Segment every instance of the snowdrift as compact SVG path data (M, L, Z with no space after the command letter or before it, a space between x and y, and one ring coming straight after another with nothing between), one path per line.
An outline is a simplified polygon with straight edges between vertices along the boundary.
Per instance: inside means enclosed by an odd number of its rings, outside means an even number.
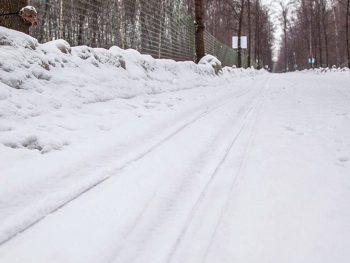
M346 67L341 68L339 67L334 66L330 68L329 67L325 68L321 68L307 69L301 71L301 72L306 73L327 74L325 73L350 73L350 69Z
M209 106L213 107L229 94L248 94L256 75L265 71L224 69L216 76L214 66L219 63L209 55L200 66L192 62L179 62L156 59L133 50L123 50L114 46L109 49L91 48L86 46L72 47L65 40L56 40L43 44L28 35L0 27L0 182L0 243L19 232L58 207L83 192L91 186L110 176L113 171L146 152L198 116L204 115Z
M15 149L20 149L38 150L43 153L59 149L68 144L68 139L57 139L62 136L52 134L55 132L27 125L21 129L15 129L19 121L35 118L44 114L51 114L60 109L77 109L85 105L110 101L116 99L129 99L142 94L150 95L211 85L223 81L234 81L235 78L243 76L255 76L259 71L251 70L239 70L225 67L218 78L213 64L220 64L218 60L211 56L198 65L192 62L176 62L172 60L155 59L148 55L142 55L134 49L124 50L114 46L108 50L100 48L92 48L85 46L72 47L64 40L55 40L40 45L37 40L25 34L2 27L0 27L0 116L2 120L0 124L0 144Z

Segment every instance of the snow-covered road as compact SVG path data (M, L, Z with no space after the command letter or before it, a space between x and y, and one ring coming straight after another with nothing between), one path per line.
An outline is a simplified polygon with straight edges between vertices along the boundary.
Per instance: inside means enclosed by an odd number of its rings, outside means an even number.
M26 155L20 166L8 167L17 155L7 157L7 165L1 164L7 173L17 175L29 169L35 170L36 180L23 179L38 187L20 186L10 181L1 194L0 251L0 262L42 263L135 262L145 263L170 262L308 263L347 263L350 257L350 87L348 74L332 73L323 75L312 73L266 74L215 87L211 86L136 97L127 101L111 100L80 111L101 116L109 109L119 106L118 116L113 119L117 124L108 124L95 132L90 130L91 144L78 143L60 151L38 157ZM51 174L50 180L42 179Z

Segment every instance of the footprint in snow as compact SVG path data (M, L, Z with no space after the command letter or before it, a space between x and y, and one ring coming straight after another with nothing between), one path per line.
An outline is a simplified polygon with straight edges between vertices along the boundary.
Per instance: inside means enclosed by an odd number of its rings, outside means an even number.
M143 106L147 109L153 109L157 106L150 104L146 104Z
M140 108L136 105L132 104L125 104L131 108L135 109Z
M293 127L289 126L284 126L285 129L291 132L295 132L295 129Z
M98 125L98 128L102 131L110 131L111 129L111 127L106 125Z
M348 117L348 115L350 112L345 112L343 113L338 113L336 114L337 116Z
M342 157L338 158L338 161L342 163L348 162L349 160L349 158L347 157Z
M300 135L300 136L305 134L303 132L299 132L294 128L290 126L284 126L285 129L291 132L296 133L296 135Z

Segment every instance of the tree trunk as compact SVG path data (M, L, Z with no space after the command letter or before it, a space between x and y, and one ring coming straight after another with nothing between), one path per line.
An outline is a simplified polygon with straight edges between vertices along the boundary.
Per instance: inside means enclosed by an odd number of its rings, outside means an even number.
M322 67L323 67L323 56L322 41L321 24L321 5L319 0L317 3L316 19L317 23L318 45L319 53L319 66Z
M284 58L285 72L289 71L288 70L288 55L287 38L287 31L286 26L287 28L286 21L285 19L284 24Z
M99 8L99 2L96 0L92 0L92 24L92 33L91 46L95 48L99 46L100 41L99 36L99 28L98 15L100 11Z
M26 22L20 17L19 12L22 8L28 5L28 0L19 0L15 1L11 0L0 0L0 26L2 26L29 34L29 28L31 24L27 22Z
M336 14L336 5L333 0L332 2L333 8L332 6L332 11L334 27L335 42L336 58L336 66L339 66L340 62L339 42L339 35L338 24L338 20Z
M242 28L243 24L242 26L244 11L244 0L241 0L241 8L239 17L238 30L238 48L237 52L238 58L238 68L241 68L242 66L242 51L241 44Z
M77 1L76 4L78 5L79 15L79 23L77 39L77 43L79 46L84 44L84 27L86 15L87 9L88 7L86 3L81 3Z
M196 30L195 35L196 55L196 63L198 63L199 62L201 58L205 56L204 32L205 28L204 23L204 15L203 0L195 0L195 12Z
M247 62L247 66L250 67L251 65L251 13L250 4L250 0L248 0L247 5L248 3L247 9L248 7L248 49Z
M255 47L255 51L254 58L255 56L255 61L257 64L257 68L260 69L260 31L260 0L256 0L255 11Z
M324 0L321 0L321 13L322 23L323 31L325 46L325 66L328 67L329 67L329 60L328 43L328 35L326 22L327 18L326 14L326 4Z
M350 0L347 0L347 4L346 21L346 36L347 50L347 54L348 66L350 69L350 48L349 31L349 23L350 7Z
M282 12L283 23L284 41L284 71L287 72L288 70L288 55L287 38L287 22L288 16L287 18L288 12L286 5L285 7L281 2Z
M59 38L63 39L64 37L64 32L63 17L63 0L60 0L59 18Z

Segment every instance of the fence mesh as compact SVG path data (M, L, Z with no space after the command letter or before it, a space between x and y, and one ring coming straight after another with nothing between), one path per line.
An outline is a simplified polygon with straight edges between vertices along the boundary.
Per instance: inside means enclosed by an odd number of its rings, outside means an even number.
M190 13L184 0L66 0L29 0L30 4L36 7L39 15L39 25L32 29L31 34L41 42L62 38L68 41L72 46L81 45L108 48L114 45L124 48L133 48L144 54L149 54L156 58L167 58L179 61L195 59L195 29L194 20ZM235 51L222 43L206 31L205 36L206 52L215 56L226 65L232 65L236 63L237 56Z

